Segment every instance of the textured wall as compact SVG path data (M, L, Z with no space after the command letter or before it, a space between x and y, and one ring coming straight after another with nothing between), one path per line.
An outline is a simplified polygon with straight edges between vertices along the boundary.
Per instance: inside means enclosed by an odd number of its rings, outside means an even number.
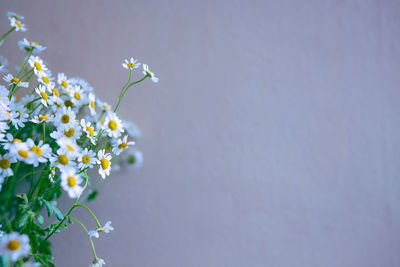
M149 64L161 80L157 86L149 82L130 90L119 112L141 126L144 137L138 145L145 153L145 167L137 172L123 172L104 188L99 198L91 205L102 221L111 219L116 231L96 241L97 253L111 266L170 267L220 267L224 266L319 267L400 267L400 102L400 2L363 0L311 1L127 1L7 1L1 3L1 30L5 31L6 11L11 10L25 15L29 30L26 36L50 47L43 55L53 72L64 71L70 76L79 75L87 79L96 89L99 96L113 103L127 75L120 65L125 57L134 56ZM76 225L54 238L57 267L87 266L91 258L89 244L80 228ZM0 53L6 53L24 35L15 33ZM91 224L85 211L76 211L77 216ZM22 52L12 52L15 62ZM68 199L65 208L73 202Z

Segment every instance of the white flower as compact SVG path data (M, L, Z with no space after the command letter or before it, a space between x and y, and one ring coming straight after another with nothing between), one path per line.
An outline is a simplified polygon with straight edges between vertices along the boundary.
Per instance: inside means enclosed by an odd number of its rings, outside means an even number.
M28 62L33 69L34 69L34 73L39 76L43 74L41 73L47 70L47 67L44 65L43 60L36 56L31 56Z
M21 82L21 80L19 78L15 77L14 78L12 74L9 74L3 77L3 79L11 85L16 85L18 87L22 87L26 88L30 85L29 84L28 82Z
M0 57L0 73L6 73L9 71L6 68L6 67L8 64L8 60L5 58L1 56Z
M66 78L68 77L63 73L59 73L58 76L57 81L59 85L60 85L66 90L69 86L70 81Z
M26 142L30 151L32 151L34 155L28 160L28 163L34 165L32 166L36 167L41 163L45 163L51 156L52 150L49 144L43 144L42 140L41 139L37 145L36 145L33 140L29 138Z
M66 154L63 154L57 153L57 155L53 157L50 158L50 160L52 164L52 166L54 166L62 170L75 166L75 162L72 160L75 159L71 157Z
M128 166L132 168L133 169L137 169L141 167L143 163L143 154L140 150L133 148L128 151L126 159Z
M2 108L7 110L10 108L8 107L10 103L8 96L9 94L9 91L5 86L1 85L0 86L0 108Z
M88 232L90 237L92 237L99 238L99 234L103 232L105 233L109 233L109 232L114 230L114 229L111 225L111 221L107 221L105 225L102 227L97 228L96 230L92 230Z
M105 265L105 261L103 259L97 258L92 262L93 263L88 266L91 267L103 267L101 266Z
M91 93L90 93L88 98L89 100L89 104L88 102L89 106L90 112L92 116L96 115L96 109L95 111L96 104L95 95Z
M108 103L104 102L97 98L97 103L99 107L100 107L102 111L107 111L107 112L111 110L111 107Z
M49 177L48 177L51 182L52 183L56 182L55 181L54 178L56 174L56 168L54 167L52 167L50 172Z
M71 98L72 103L79 106L85 102L85 97L82 90L79 85L77 85L69 87L68 93Z
M26 122L28 121L28 117L29 117L27 109L22 105L17 104L14 102L12 102L11 109L12 110L10 114L10 120L13 125L16 129L19 129L19 127L24 127Z
M131 57L130 60L131 61L125 60L125 63L122 64L122 65L124 68L132 70L139 67L141 63L138 62L138 61Z
M16 261L21 257L25 257L26 256L30 253L30 249L29 240L28 236L24 234L22 235L16 232L11 232L13 233L7 234L5 235L0 238L0 255L4 257L10 257L11 261L15 262Z
M4 178L10 176L12 176L14 173L11 167L11 164L16 162L16 159L9 154L1 155L0 153L0 177Z
M54 117L50 117L46 115L35 115L31 120L31 122L38 124L43 122L48 123L46 122L50 122L54 120Z
M29 149L26 143L15 142L15 150L10 150L10 153L12 153L12 155L17 157L17 159L23 161L28 164L30 163L28 162L32 162L32 158L34 157L34 153L31 151Z
M106 176L110 175L111 165L111 161L112 157L110 153L106 153L104 148L103 150L98 151L98 155L97 164L99 164L99 173L102 177L104 180Z
M64 154L68 156L69 158L73 158L74 159L79 156L80 152L80 148L75 141L69 138L65 137L62 137L57 140L57 144L61 147L57 150L57 154Z
M41 264L37 262L36 262L28 261L30 262L26 262L21 266L24 267L41 267Z
M24 16L14 13L16 12L8 11L7 14L8 19L11 20L11 18L15 17L13 18L20 20L24 20Z
M85 148L80 154L80 155L78 158L78 168L81 169L87 168L91 168L94 166L92 165L96 163L95 153L87 148Z
M122 138L124 139L118 139L115 143L112 150L115 155L119 155L122 151L128 147L128 145L133 145L136 143L132 141L128 142L127 140L128 136L126 135Z
M45 106L47 107L48 103L49 96L47 92L47 87L41 84L35 89L35 90L37 94L41 97L41 103Z
M47 48L43 46L38 44L37 42L29 42L26 38L22 39L24 40L18 41L18 45L21 50L29 51L32 50L32 53L37 54L45 50Z
M103 129L107 132L109 137L118 138L124 131L123 127L122 122L117 116L115 113L109 113L106 118L104 122Z
M54 79L51 75L49 70L45 71L42 71L38 76L38 82L42 83L46 85L49 85L52 81ZM54 88L54 85L52 85L51 88Z
M156 77L149 69L147 64L143 64L143 74L149 76L153 82L157 83L159 80L160 79Z
M71 126L69 129L55 131L50 134L51 137L56 140L62 137L67 138L72 140L76 140L77 139L82 135L82 131L78 124L77 123L72 125Z
M21 21L14 17L9 18L10 20L10 27L15 27L15 30L18 31L25 32L27 29L25 25Z
M76 119L76 114L72 111L70 107L66 108L65 106L57 112L56 117L54 121L54 125L57 127L61 127L60 128L59 130L63 130L67 129L67 130L76 124L75 117Z
M91 122L85 122L85 119L81 119L81 123L80 124L83 130L87 135L87 136L93 145L97 144L96 143L95 136L96 138L97 133L94 129L94 126L92 126Z
M75 169L73 168L66 168L62 170L61 171L61 186L68 194L70 198L77 198L81 192L82 190L82 186L81 188L80 184L82 181L81 177L75 173Z

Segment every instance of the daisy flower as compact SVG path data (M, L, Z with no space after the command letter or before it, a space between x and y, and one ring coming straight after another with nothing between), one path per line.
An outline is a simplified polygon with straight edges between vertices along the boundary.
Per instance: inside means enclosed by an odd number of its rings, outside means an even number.
M63 130L68 129L76 123L75 118L76 118L76 114L72 111L70 107L65 107L65 106L57 112L56 117L54 121L54 125L57 127L61 127L60 128L59 130Z
M19 20L15 17L11 17L11 19L9 16L10 22L10 27L15 27L15 30L18 31L25 32L27 29L25 25L26 24L24 24Z
M133 145L136 143L132 141L129 142L127 141L128 135L126 135L122 138L124 139L118 139L117 142L116 141L112 150L115 155L119 155L122 151L128 147L128 145Z
M37 42L29 42L26 38L22 39L24 40L18 41L18 45L21 50L24 50L28 52L28 51L32 50L32 53L37 54L45 50L47 48L43 46L38 44Z
M41 72L38 76L38 82L42 83L46 85L49 85L53 79L51 76L51 74L49 70ZM53 84L52 89L54 86Z
M6 144L4 144L4 149L9 151L15 154L17 151L15 147L17 143L22 143L22 141L21 140L17 138L13 138L12 134L8 133L6 135L6 141L5 139Z
M71 138L63 137L62 137L57 140L57 144L61 147L57 150L57 154L64 154L68 156L69 158L73 158L74 159L79 156L80 152L80 148L75 141L70 139Z
M14 98L13 97L11 104L10 120L16 129L19 129L19 127L24 127L26 121L27 123L29 116L28 110L24 107L25 106L15 102Z
M133 148L128 151L128 154L126 158L126 161L129 167L133 169L137 169L141 167L143 163L143 154L140 150Z
M77 175L74 168L67 168L61 171L61 186L68 194L70 198L77 198L81 192L83 188L79 185L82 181L81 176Z
M16 160L15 158L10 156L10 154L6 154L4 155L0 155L0 177L6 178L4 177L12 176L14 173L11 167L11 164L16 162Z
M148 66L147 64L143 64L143 74L149 76L154 83L157 83L159 80L159 78L158 78L150 71Z
M93 260L92 264L89 265L89 267L103 267L101 266L105 265L105 261L103 259L97 258Z
M53 118L55 117L50 117L46 115L35 115L31 120L31 122L38 124L44 122L50 122L55 119Z
M90 93L88 98L89 100L89 104L88 102L89 106L90 112L92 116L96 115L96 109L95 111L96 104L95 95L91 93Z
M6 73L9 71L6 68L6 67L8 64L8 60L5 58L1 56L0 57L0 73Z
M41 97L41 100L40 100L42 104L46 107L47 107L48 103L49 95L47 93L47 87L41 84L35 89L35 90L37 94Z
M83 94L83 90L81 89L79 85L74 85L76 86L71 86L69 90L68 89L68 93L71 98L71 100L74 105L78 105L82 104L85 100L85 98Z
M94 126L92 126L91 122L85 122L85 119L81 119L81 120L80 124L83 130L86 134L87 136L90 140L93 145L97 144L96 143L95 137L97 134L98 133L94 130Z
M9 129L9 127L6 122L0 122L0 132L4 132Z
M103 232L105 233L109 233L109 232L114 230L114 229L111 225L111 221L107 221L105 225L102 227L97 228L96 230L92 230L88 232L89 236L92 237L99 238L99 234Z
M15 77L14 78L12 74L9 74L3 77L3 78L5 81L11 85L15 85L19 87L23 87L26 88L30 85L29 84L28 82L21 82L21 80L19 78Z
M100 165L99 168L99 173L102 177L103 179L110 174L111 166L111 161L112 157L110 153L106 153L104 148L98 152L98 157L96 163Z
M30 151L26 143L15 142L15 152L11 150L10 153L13 153L17 158L19 160L23 161L28 164L32 161L32 159L34 156L34 152Z
M68 77L63 73L59 73L57 79L58 84L62 86L65 89L67 89L69 86L70 81L66 78Z
M138 61L131 57L130 60L131 61L125 60L125 63L122 64L122 65L124 68L132 70L139 67L141 63L138 62Z
M48 161L48 160L51 156L52 151L51 147L47 144L43 144L43 142L41 139L37 145L34 142L30 137L26 142L30 151L31 151L35 154L28 160L28 164L32 164L35 168L36 167L40 164L38 163L44 163Z
M103 128L107 133L109 137L118 138L124 131L123 127L122 122L117 116L115 113L109 113L106 117L104 123Z
M31 56L28 62L30 66L34 69L34 73L39 76L40 75L45 71L47 70L47 67L44 65L43 60L36 56Z
M49 178L50 182L53 183L55 182L54 177L55 179L56 172L56 168L54 167L52 167L48 178Z
M85 148L80 154L80 155L78 158L78 168L81 169L87 168L91 168L94 166L92 165L96 163L95 155L96 157L95 153L87 148Z
M24 234L22 235L16 232L11 232L13 233L7 234L5 235L0 238L0 255L4 257L10 257L11 261L15 262L16 261L21 257L25 257L25 256L29 255L30 251L29 239L27 235Z
M74 159L69 156L70 155L57 153L58 154L54 157L51 157L50 160L52 164L52 166L59 168L61 170L76 166L75 165L75 162L72 160Z
M7 14L8 19L11 20L11 18L14 18L18 20L24 20L24 16L14 13L16 12L8 11Z
M10 103L8 96L9 95L9 91L5 86L1 85L0 86L0 108L3 108L8 109L8 106Z
M97 98L97 103L101 110L103 111L107 111L107 112L111 110L111 106L109 104L98 99Z
M55 131L50 134L51 137L56 140L62 137L67 138L72 140L76 140L77 139L82 135L82 131L78 124L76 124L78 123L74 124L68 129Z

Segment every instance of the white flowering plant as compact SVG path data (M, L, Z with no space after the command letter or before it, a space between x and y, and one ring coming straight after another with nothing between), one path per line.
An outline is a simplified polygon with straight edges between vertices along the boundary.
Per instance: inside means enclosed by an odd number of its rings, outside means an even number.
M114 108L97 98L92 87L82 78L69 78L63 73L53 75L44 60L37 55L47 48L35 42L24 39L18 42L18 47L26 53L15 74L6 69L8 62L5 57L0 56L0 72L4 78L0 88L0 266L53 266L50 239L53 235L73 223L79 223L87 234L93 253L93 259L89 266L101 266L106 263L96 255L93 239L114 229L109 221L102 225L93 212L85 203L96 197L101 180L108 178L111 172L119 169L119 165L130 165L136 168L140 166L143 159L142 152L132 147L140 136L140 131L131 123L120 119L116 113L121 101L129 88L148 78L157 83L159 79L150 71L148 65L143 64L142 77L133 82L133 76L141 64L135 59L125 60L122 66L129 71L128 80L123 86ZM0 47L12 32L26 32L26 27L23 23L23 17L9 11L10 29L0 39ZM79 220L71 215L76 208L84 208L94 220L95 228L90 230ZM57 206L57 201L64 192L73 200L73 205L63 213ZM96 169L102 179L91 179L88 174L96 173ZM43 211L47 211L47 220L43 216Z

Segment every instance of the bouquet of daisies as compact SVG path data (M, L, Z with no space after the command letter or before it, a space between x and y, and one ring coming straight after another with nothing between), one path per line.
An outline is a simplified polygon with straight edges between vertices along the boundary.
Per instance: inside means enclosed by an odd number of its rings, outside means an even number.
M0 71L4 77L0 88L0 266L53 266L50 243L51 236L72 223L79 223L86 233L92 248L93 260L90 266L102 266L105 262L97 256L92 239L112 230L111 222L101 223L90 208L84 204L81 197L85 189L91 191L86 200L92 200L98 193L87 172L92 168L104 179L109 176L111 170L117 170L122 163L138 167L142 161L142 153L134 148L129 148L141 134L134 124L122 120L115 114L128 88L148 78L157 83L159 79L150 71L147 65L143 64L143 76L136 81L132 80L135 71L141 64L132 58L121 65L129 71L128 81L123 86L114 108L97 98L92 87L82 78L69 78L63 73L53 75L45 62L37 55L47 48L39 44L24 39L18 42L18 47L26 53L20 66L14 74L7 71L7 60L0 56ZM10 29L0 38L0 47L11 32L22 32L26 31L22 16L9 11ZM92 218L96 226L94 230L90 230L78 219L72 216L75 208L84 208ZM71 208L63 212L58 209L56 200L65 192L73 201ZM49 218L45 220L41 213L45 209Z

